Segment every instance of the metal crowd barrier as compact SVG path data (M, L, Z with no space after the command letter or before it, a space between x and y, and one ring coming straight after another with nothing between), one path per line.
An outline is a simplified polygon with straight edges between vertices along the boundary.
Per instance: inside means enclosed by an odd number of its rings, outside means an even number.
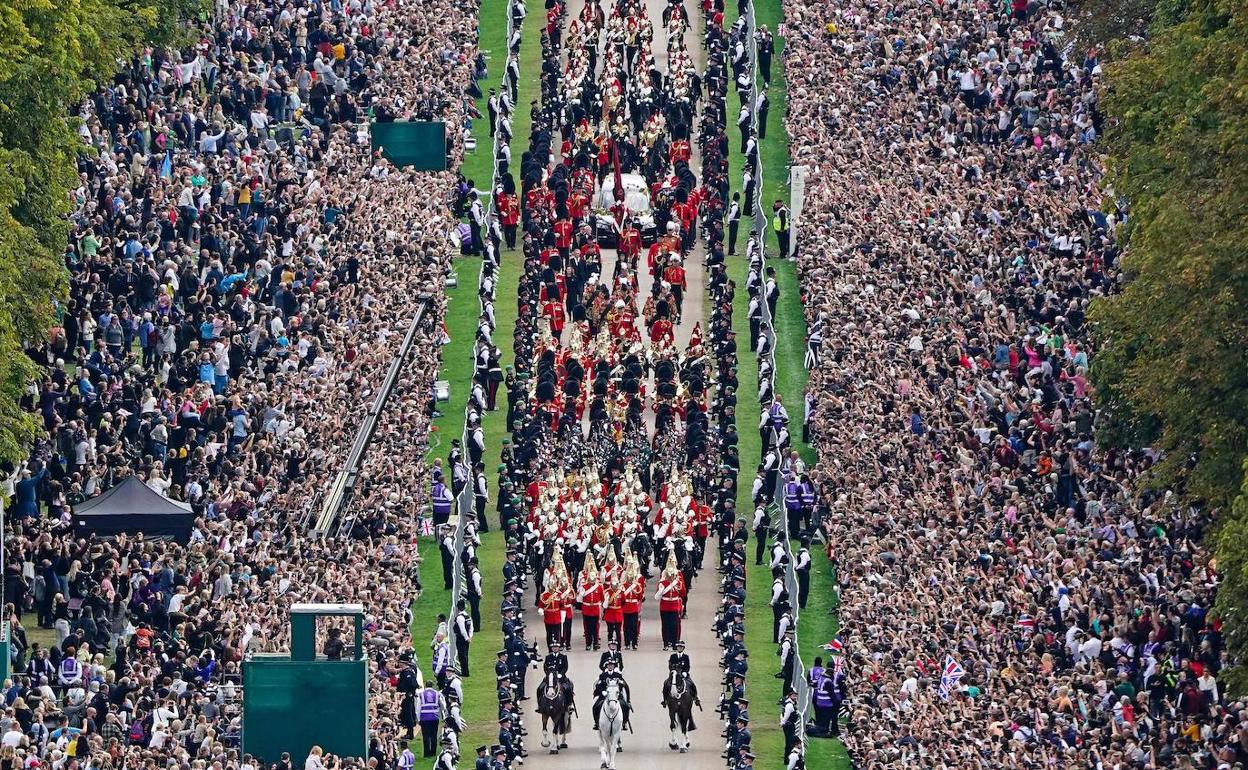
M768 338L768 360L771 365L769 377L773 399L764 410L769 412L776 394L775 369L775 349L776 338L773 321L765 296L768 238L768 219L762 205L764 172L756 106L756 99L759 92L759 72L757 56L756 23L753 2L747 2L745 15L746 23L747 51L751 75L750 104L750 130L757 143L758 162L754 164L755 184L753 207L754 228L758 235L758 246L763 284L761 333ZM773 503L779 520L773 529L783 534L783 544L788 557L785 578L786 589L790 597L794 630L798 629L800 612L794 554L791 546L787 515L783 507L784 491L784 477L777 473L777 485L773 492ZM798 697L798 706L801 716L798 728L798 739L804 742L806 723L810 705L810 693L800 648L799 633L795 632L793 654L795 658L793 685Z

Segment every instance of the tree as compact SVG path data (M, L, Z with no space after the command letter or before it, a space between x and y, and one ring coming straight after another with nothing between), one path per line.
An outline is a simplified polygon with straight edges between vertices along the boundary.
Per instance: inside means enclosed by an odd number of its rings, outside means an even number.
M1220 580L1214 611L1224 622L1224 641L1236 665L1232 670L1221 673L1219 677L1237 697L1248 691L1248 674L1243 665L1248 648L1248 464L1244 464L1245 480L1231 510L1219 531L1216 547Z
M1248 272L1248 84L1248 4L1243 0L1194 0L1154 27L1152 39L1110 66L1106 111L1113 120L1107 138L1115 193L1131 205L1123 237L1129 245L1122 261L1127 280L1120 294L1094 302L1091 317L1101 344L1093 368L1111 441L1154 446L1168 453L1153 477L1160 483L1178 485L1191 498L1226 507L1238 491L1248 448Z
M24 352L25 345L40 342L54 322L66 289L62 257L68 235L69 192L77 183L76 156L84 150L70 112L98 82L115 71L119 60L136 55L145 45L168 41L176 35L178 21L194 10L199 0L22 0L0 3L0 460L15 461L23 456L38 427L33 417L24 413L19 402L39 368Z

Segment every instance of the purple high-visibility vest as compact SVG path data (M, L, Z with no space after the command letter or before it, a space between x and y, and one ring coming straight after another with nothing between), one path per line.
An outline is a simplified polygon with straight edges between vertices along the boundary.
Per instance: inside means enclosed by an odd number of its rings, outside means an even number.
M61 681L69 682L77 680L80 672L80 667L78 661L72 657L67 657L60 663L60 673Z
M437 690L428 687L421 691L419 710L419 721L437 721L439 717L438 703L439 695Z
M834 704L832 696L832 681L825 671L815 683L813 698L814 703L817 707L826 708L831 708Z

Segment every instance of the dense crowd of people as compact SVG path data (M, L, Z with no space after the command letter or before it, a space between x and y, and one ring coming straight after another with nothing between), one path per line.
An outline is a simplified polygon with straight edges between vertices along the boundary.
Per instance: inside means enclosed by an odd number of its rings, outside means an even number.
M1102 129L1099 53L1075 45L1063 3L821 3L785 2L790 103L786 123L795 162L810 167L798 252L808 320L814 335L811 433L822 458L815 474L824 496L823 526L842 581L839 649L848 677L846 745L859 767L1239 767L1248 759L1243 703L1227 699L1217 678L1225 663L1221 626L1209 613L1218 577L1200 543L1207 517L1171 495L1135 483L1155 459L1149 451L1104 450L1095 443L1087 304L1123 278L1115 233L1121 220L1103 204L1097 138Z
M842 735L858 767L1233 767L1248 763L1246 704L1224 696L1222 626L1209 612L1219 577L1201 545L1205 513L1136 483L1155 455L1096 446L1087 305L1121 281L1117 226L1101 199L1099 53L1074 46L1062 3L784 2L790 155L810 170L797 256L811 340L808 430L822 460L809 470L789 454L788 413L772 391L770 341L757 324L778 296L755 231L747 239L750 348L759 359L762 450L750 512L737 512L736 348L725 250L735 253L737 220L756 206L760 110L745 20L726 30L720 1L702 3L707 66L700 74L685 43L690 12L677 0L652 20L644 2L585 3L577 16L547 2L541 85L528 144L514 176L505 140L489 195L454 175L482 62L477 51L477 0L220 1L185 50L153 49L127 63L78 110L84 144L66 254L71 290L48 342L28 351L47 371L25 401L45 429L29 461L10 472L4 605L12 626L13 674L6 684L0 762L105 770L134 765L246 770L256 762L241 753L240 663L248 653L287 649L290 602L361 602L365 608L372 734L369 757L309 760L408 767L400 732L433 723L423 750L450 768L459 761L461 683L482 594L475 544L491 503L509 540L498 665L499 741L478 756L505 768L525 757L519 706L537 650L520 617L527 587L542 610L548 647L571 645L575 606L586 648L637 649L641 603L659 601L663 649L683 650L681 618L711 537L718 539L725 755L731 768L752 765L743 637L749 530L759 563L774 530L766 504L782 505L790 535L820 528L840 577L840 635L811 679L817 729ZM465 447L455 441L447 466L425 467L447 271L458 248L485 255ZM476 506L458 558L466 575L464 600L433 641L433 682L418 681L407 621L421 578L412 522L427 502L438 525L467 486ZM190 542L82 536L70 511L131 477L194 511ZM323 540L304 537L420 307L425 319L369 452L346 520ZM404 172L370 150L366 120L445 119L450 172ZM771 537L773 638L782 650L784 762L803 762L791 602L783 576L789 559L810 560ZM494 333L495 272L504 248L523 253L513 368L503 372ZM745 200L728 203L725 97L730 77L740 97ZM505 407L510 435L493 498L488 487L481 418ZM508 135L517 100L516 38L489 121ZM705 278L707 325L685 316L687 298ZM759 29L757 64L770 82L771 33ZM31 643L24 622L54 630L54 644Z
M420 305L426 304L406 387L420 395L403 416L407 436L427 434L445 275L453 252L452 174L402 171L371 151L364 121L435 117L447 122L449 168L459 167L464 113L478 71L475 0L221 3L192 28L194 43L183 50L152 49L126 63L79 110L84 144L66 257L71 292L48 344L29 352L48 372L27 399L47 433L11 480L4 598L13 633L14 671L6 691L5 750L11 764L105 768L126 766L249 767L255 760L240 755L239 666L244 654L288 648L286 607L292 602L361 602L365 609L372 733L368 761L392 767L399 752L397 683L419 571L410 523L425 490L379 470L383 505L371 506L348 540L304 537ZM192 508L196 519L188 542L79 536L69 511L130 477ZM55 630L55 644L32 643L22 621ZM424 473L420 450L397 456L405 476Z

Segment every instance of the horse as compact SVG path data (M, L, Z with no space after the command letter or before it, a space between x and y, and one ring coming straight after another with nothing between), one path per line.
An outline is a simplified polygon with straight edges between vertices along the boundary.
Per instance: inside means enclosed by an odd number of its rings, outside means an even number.
M700 705L694 683L686 672L677 672L674 677L670 677L665 681L663 695L669 714L669 728L672 734L668 744L670 749L685 753L689 752L690 744L688 733L696 729L692 714L694 704Z
M600 740L601 770L615 770L615 754L622 749L623 717L623 707L621 702L619 685L613 682L607 686L602 703L597 726Z
M538 703L537 712L542 715L542 725L543 737L540 745L550 749L550 754L558 754L561 748L567 748L566 737L570 731L571 714L575 709L573 689L570 680L553 677L546 677L538 689L537 696ZM550 737L550 732L554 733L555 738L553 746Z

